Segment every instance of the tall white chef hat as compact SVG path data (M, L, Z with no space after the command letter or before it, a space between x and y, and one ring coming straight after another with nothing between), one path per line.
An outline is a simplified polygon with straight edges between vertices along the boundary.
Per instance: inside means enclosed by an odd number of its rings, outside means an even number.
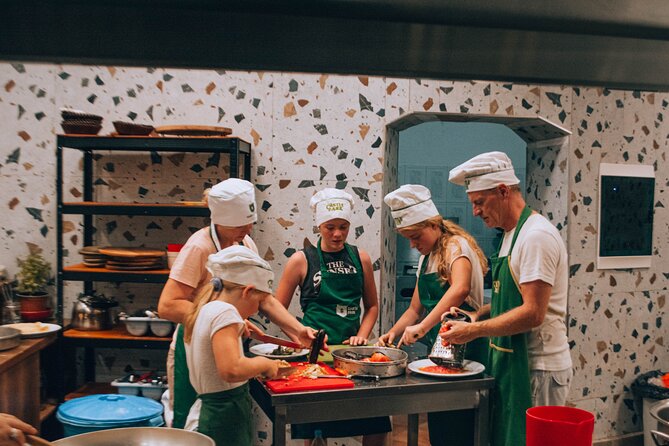
M384 201L391 209L391 214L398 229L410 226L436 216L440 215L438 210L431 199L431 194L428 188L422 185L406 184L384 196Z
M326 188L316 193L310 200L310 206L314 211L314 215L316 226L320 226L323 223L333 219L339 218L350 222L354 203L353 198L350 194L342 190L331 188Z
M494 151L478 155L452 169L449 174L449 181L457 185L465 185L467 192L473 192L491 189L503 184L508 185L520 184L520 180L516 177L511 160L504 152Z
M257 221L254 185L246 180L234 178L230 178L219 183L211 188L208 197L208 204L211 214L211 221L215 224L230 227L240 227Z
M269 293L272 293L274 274L269 264L256 253L252 250L242 245L233 245L208 256L206 267L213 277L242 285L254 285L257 290Z

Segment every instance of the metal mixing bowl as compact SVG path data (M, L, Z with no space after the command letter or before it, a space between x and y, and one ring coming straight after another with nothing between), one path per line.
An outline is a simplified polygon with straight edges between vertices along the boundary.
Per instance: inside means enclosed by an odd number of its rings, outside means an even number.
M355 375L375 375L381 378L393 377L404 374L407 365L408 355L405 351L399 349L386 347L362 346L353 346L339 349L332 352L333 362L335 368L345 370L347 373ZM369 357L375 352L379 352L384 354L390 358L391 362L369 362L353 359L356 355ZM351 356L350 352L354 353Z
M13 348L17 346L21 343L21 331L17 329L10 327L0 327L0 351L9 349Z
M103 430L81 434L65 438L52 442L54 445L63 446L215 446L215 442L209 437L197 432L189 431L178 429L159 427L133 427L131 428L120 428Z

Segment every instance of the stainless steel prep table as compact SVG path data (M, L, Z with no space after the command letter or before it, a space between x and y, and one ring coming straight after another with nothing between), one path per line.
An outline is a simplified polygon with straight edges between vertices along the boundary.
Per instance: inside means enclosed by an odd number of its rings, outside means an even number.
M284 446L286 442L286 424L347 419L392 415L408 415L407 438L407 446L416 446L418 441L418 417L420 413L466 409L476 409L474 446L488 446L490 391L494 384L494 378L487 376L470 379L448 379L432 378L407 372L407 374L392 378L381 379L379 382L355 380L355 388L321 391L311 391L277 394L270 391L257 379L250 380L250 391L252 396L273 423L273 446Z

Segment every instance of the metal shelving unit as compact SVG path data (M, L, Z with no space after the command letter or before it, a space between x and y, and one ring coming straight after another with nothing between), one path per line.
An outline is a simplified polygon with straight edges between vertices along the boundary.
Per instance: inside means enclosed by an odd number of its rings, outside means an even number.
M94 201L94 181L93 176L96 151L139 152L175 152L229 154L230 177L250 178L250 143L235 137L170 137L57 135L57 174L56 179L57 211L56 230L57 236L56 319L65 329L62 336L68 347L85 347L85 373L87 382L94 377L95 369L93 349L99 347L154 348L167 349L171 338L147 337L134 338L117 329L99 332L80 332L66 327L64 323L63 304L64 281L82 281L85 292L92 290L94 281L111 282L164 283L170 274L168 269L142 271L114 271L103 268L90 268L80 264L65 266L63 258L63 215L83 215L83 246L94 245L93 220L96 215L207 217L210 212L205 205L174 203L114 203ZM63 202L63 152L67 149L78 150L82 155L82 202Z

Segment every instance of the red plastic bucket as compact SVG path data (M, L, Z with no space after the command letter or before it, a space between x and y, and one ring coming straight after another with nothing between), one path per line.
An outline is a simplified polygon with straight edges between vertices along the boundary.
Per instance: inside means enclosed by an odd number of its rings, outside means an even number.
M526 446L592 446L592 436L594 428L594 415L587 411L575 408L562 406L537 406L526 410Z

